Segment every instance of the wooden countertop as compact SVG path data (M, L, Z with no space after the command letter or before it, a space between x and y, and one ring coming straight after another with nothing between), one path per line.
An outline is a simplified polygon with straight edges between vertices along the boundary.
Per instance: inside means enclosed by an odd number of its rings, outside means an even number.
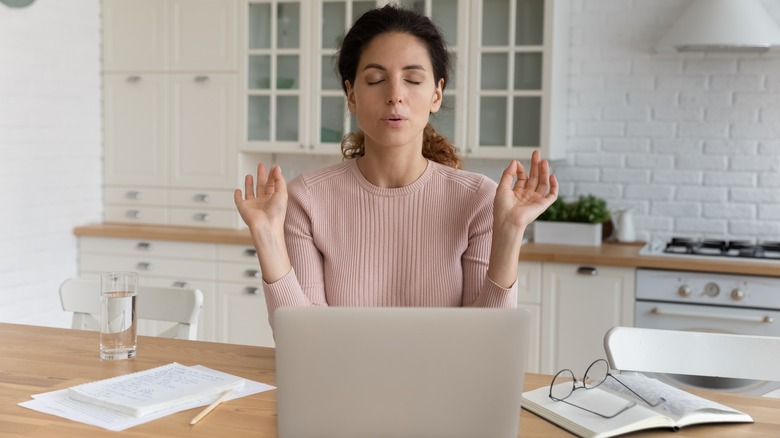
M523 245L520 260L560 263L615 266L620 267L663 269L780 277L780 262L759 262L752 260L739 259L735 260L694 259L640 255L639 251L645 243L633 244L605 243L598 247L593 247L528 243ZM182 241L207 243L240 244L253 245L247 229L240 230L141 225L99 224L74 228L74 234L81 237L104 237Z

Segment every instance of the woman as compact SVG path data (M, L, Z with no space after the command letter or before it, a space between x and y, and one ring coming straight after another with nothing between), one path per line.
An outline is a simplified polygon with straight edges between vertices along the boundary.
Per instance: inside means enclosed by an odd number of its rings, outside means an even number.
M440 109L448 76L449 58L443 38L428 18L392 5L363 14L346 35L338 56L338 68L350 112L355 115L361 132L349 135L341 145L345 160L340 164L296 177L288 187L278 167L258 166L256 182L247 174L244 193L236 189L234 202L249 228L261 267L270 321L276 308L283 306L439 306L516 307L516 268L524 229L557 198L558 182L535 150L529 173L514 159L505 170L498 185L483 175L457 170L461 163L454 147L428 124L429 115Z

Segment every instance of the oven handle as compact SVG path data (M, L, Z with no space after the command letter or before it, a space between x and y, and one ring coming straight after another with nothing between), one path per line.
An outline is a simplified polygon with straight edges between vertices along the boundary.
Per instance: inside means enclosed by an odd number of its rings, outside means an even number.
M707 314L692 312L686 312L663 310L659 307L654 307L650 312L655 315L674 316L693 317L715 319L741 321L746 322L769 323L774 323L774 317L768 315L761 317L739 316L720 314Z

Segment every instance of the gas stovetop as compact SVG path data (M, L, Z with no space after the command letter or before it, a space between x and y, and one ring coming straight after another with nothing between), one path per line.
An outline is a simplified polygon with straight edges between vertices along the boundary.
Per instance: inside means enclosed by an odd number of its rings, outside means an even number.
M681 257L716 258L763 261L780 261L780 242L754 242L739 240L730 241L726 240L700 239L676 237L666 242L657 240L650 243L639 253L649 255L668 255Z

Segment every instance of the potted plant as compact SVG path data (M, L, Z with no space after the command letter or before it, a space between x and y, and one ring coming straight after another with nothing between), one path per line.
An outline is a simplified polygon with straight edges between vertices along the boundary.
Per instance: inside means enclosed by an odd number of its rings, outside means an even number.
M590 246L600 246L602 238L602 224L610 219L610 212L604 199L591 195L581 196L576 201L568 202L559 197L534 223L534 241L538 243L545 243Z

